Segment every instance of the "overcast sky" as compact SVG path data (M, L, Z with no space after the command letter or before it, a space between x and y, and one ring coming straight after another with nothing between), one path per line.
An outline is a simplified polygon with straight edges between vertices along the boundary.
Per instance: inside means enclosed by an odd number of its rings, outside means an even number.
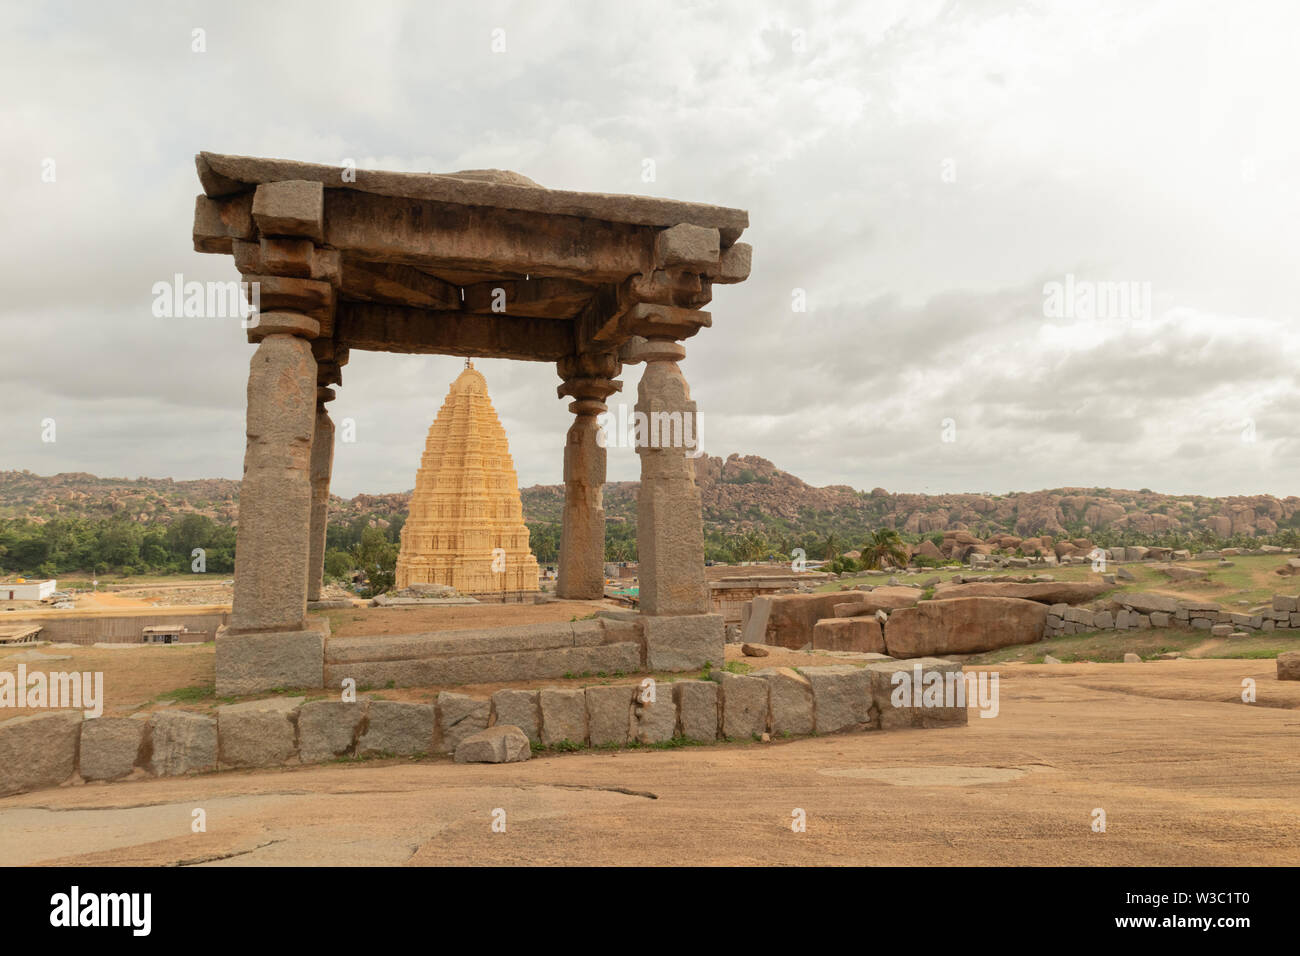
M0 27L0 277L0 469L185 478L241 476L247 367L253 348L231 320L153 318L151 286L159 280L236 278L230 257L194 254L190 240L199 150L408 171L509 168L552 188L656 195L748 209L754 272L743 285L714 287L713 326L688 342L684 370L701 411L708 454L760 454L811 483L936 493L1102 485L1197 494L1300 494L1300 333L1296 308L1300 253L1299 7L1291 2L879 2L774 5L604 2L87 3L10 6ZM427 430L462 360L354 352L332 414L356 420L356 443L337 446L333 491L346 496L410 489ZM559 482L567 413L553 365L478 361L510 439L521 485ZM1070 277L1077 292L1100 282L1131 282L1151 297L1118 316L1093 315L1080 297L1054 311L1044 290ZM637 478L635 453L612 449L609 480ZM640 366L626 369L623 400L634 403ZM642 182L643 159L655 160L656 181ZM54 419L56 441L42 441L44 419Z

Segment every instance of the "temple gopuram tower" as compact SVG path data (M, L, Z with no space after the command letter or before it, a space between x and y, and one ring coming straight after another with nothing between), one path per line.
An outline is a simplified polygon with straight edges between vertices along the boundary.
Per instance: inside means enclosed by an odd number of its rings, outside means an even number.
M420 584L450 585L463 595L513 595L539 591L539 565L530 550L513 461L509 453L506 434L489 399L485 378L467 359L466 368L454 382L429 432L410 503L409 517L403 527L396 571L397 588Z

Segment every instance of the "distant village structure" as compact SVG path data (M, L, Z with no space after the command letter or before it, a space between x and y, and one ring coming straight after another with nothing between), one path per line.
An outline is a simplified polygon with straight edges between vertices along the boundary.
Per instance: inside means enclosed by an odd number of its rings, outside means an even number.
M244 325L253 353L247 392L247 433L231 621L217 636L216 683L219 695L315 685L366 672L364 656L378 643L350 649L329 640L327 621L306 615L321 589L334 430L328 407L352 349L515 359L554 363L574 420L563 443L565 495L556 593L561 599L603 597L606 455L598 423L626 365L642 364L636 412L694 421L697 410L681 368L686 340L713 323L706 307L714 285L747 279L752 250L738 239L749 224L744 210L655 198L548 190L516 173L482 169L445 175L396 173L204 153L195 160L203 192L196 200L193 240L196 251L230 255L261 310ZM663 444L638 447L642 470L638 503L639 611L634 620L600 623L595 644L537 656L526 634L513 638L518 676L628 667L580 665L575 658L614 654L613 647L638 648L642 667L682 671L724 661L724 619L712 611L704 571L701 505L690 448ZM388 651L421 662L436 654L440 635L422 635Z
M539 590L539 564L529 549L529 532L525 524L515 469L508 448L507 436L489 399L485 377L467 360L465 369L454 382L429 432L410 503L409 516L403 526L396 570L396 586L400 589L420 584L438 584L453 587L464 596L518 596Z

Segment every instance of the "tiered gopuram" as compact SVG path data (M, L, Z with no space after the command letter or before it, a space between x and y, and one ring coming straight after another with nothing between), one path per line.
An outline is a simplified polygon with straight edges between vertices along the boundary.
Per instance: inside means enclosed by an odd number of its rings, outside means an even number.
M410 504L409 516L403 527L395 578L398 589L417 584L448 584L463 594L507 593L538 590L538 563L529 549L529 533L524 521L516 474L509 451L506 433L491 403L483 376L470 362L453 384L429 432Z

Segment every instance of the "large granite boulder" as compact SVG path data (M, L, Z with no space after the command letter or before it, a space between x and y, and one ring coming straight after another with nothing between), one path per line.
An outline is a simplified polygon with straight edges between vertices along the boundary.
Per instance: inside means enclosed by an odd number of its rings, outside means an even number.
M817 621L813 629L812 645L815 650L885 653L885 645L880 623L875 617L837 617Z
M977 653L1011 645L1035 643L1043 638L1049 607L1037 601L1003 597L964 597L922 602L915 607L894 611L885 627L885 641L890 657L907 658L958 653Z
M800 648L813 641L813 629L818 621L835 617L871 616L878 610L914 605L921 595L920 589L904 587L882 587L848 597L843 592L758 596L751 603L743 634L743 640L748 643L774 645L790 648ZM837 605L854 604L855 610L837 614Z
M130 774L138 762L148 720L137 717L100 717L84 721L81 732L79 759L79 773L86 781L103 781L119 779Z

